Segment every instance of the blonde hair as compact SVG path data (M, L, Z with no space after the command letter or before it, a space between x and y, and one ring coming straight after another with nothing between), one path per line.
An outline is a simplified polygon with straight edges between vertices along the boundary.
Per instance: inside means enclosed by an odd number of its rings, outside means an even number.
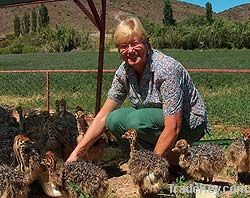
M141 40L146 40L148 39L148 35L147 35L145 30L143 26L138 18L132 17L134 18L129 18L120 22L120 24L116 27L114 35L114 39L116 47L118 47L120 44L129 42L130 41L135 37L136 37Z

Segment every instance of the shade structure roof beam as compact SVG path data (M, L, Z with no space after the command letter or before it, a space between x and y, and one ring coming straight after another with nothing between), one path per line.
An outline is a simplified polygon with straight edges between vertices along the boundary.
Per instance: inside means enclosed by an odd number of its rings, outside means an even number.
M102 8L100 16L97 11L96 7L93 1L94 0L87 0L92 14L90 13L86 7L82 4L80 0L73 0L78 6L86 15L98 29L100 31L99 44L99 49L98 68L97 80L96 99L96 106L95 113L96 115L99 111L101 106L102 83L103 74L104 54L105 31L105 27L106 9L106 0L102 0Z
M93 0L87 0L92 13L95 19L98 26L98 29L101 30L101 25L102 27L101 23L101 20L96 8L95 4L94 4Z
M82 3L80 0L73 0L76 4L85 14L90 20L98 29L99 30L100 30L99 28L100 26L97 21L96 19L89 11Z

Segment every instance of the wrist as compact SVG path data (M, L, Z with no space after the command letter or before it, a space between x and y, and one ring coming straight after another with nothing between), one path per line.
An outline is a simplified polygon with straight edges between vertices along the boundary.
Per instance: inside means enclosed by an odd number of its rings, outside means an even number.
M164 152L156 148L155 147L154 152L155 154L161 157L164 155Z
M77 151L79 152L76 151L73 151L70 155L67 160L67 162L71 162L76 161L82 156L81 152Z

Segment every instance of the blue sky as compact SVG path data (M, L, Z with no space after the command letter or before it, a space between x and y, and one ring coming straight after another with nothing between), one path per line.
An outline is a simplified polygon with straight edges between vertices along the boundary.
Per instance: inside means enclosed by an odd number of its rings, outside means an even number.
M198 5L204 7L205 7L206 2L210 2L212 4L213 10L213 11L218 13L233 7L239 5L247 3L250 3L250 0L180 0L182 1Z

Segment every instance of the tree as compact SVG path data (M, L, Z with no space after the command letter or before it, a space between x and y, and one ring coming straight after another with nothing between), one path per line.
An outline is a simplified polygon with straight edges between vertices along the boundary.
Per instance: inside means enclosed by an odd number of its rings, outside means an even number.
M44 4L41 4L41 7L39 9L39 29L41 29L48 26L49 24L49 17L48 10Z
M14 32L16 36L19 36L21 32L21 26L20 19L18 15L15 15L14 22Z
M37 14L35 9L33 9L32 12L32 32L36 32L37 30Z
M163 24L168 25L175 25L175 21L173 17L173 13L171 4L169 0L165 0L164 3L164 8L163 13L164 17L163 20Z
M208 22L212 22L213 21L212 16L213 12L212 8L212 4L209 2L208 2L205 4L206 8L206 18Z
M28 12L25 12L23 17L22 24L23 22L22 28L23 34L28 34L30 31L30 16Z

